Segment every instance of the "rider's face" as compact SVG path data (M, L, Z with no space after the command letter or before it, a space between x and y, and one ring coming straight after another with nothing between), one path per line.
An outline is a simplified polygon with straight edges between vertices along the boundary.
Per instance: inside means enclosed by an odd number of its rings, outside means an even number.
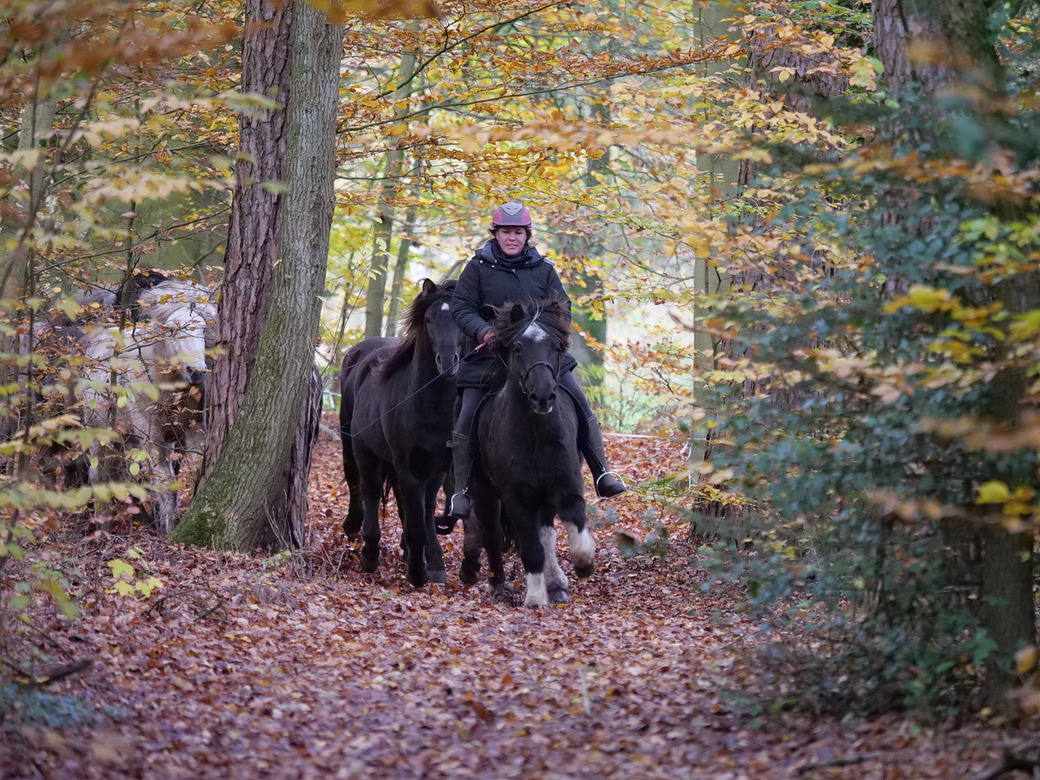
M506 257L515 257L521 253L526 242L526 232L525 228L516 226L499 227L495 233L495 238L501 250Z

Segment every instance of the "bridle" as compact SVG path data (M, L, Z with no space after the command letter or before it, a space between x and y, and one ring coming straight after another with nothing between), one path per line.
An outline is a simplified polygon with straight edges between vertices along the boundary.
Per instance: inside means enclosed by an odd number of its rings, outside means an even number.
M548 361L539 361L532 364L527 368L519 378L519 385L523 393L528 394L526 383L530 374L536 368L543 366L549 370L554 382L558 383L558 379L562 363L562 351L557 353L557 362L555 368Z

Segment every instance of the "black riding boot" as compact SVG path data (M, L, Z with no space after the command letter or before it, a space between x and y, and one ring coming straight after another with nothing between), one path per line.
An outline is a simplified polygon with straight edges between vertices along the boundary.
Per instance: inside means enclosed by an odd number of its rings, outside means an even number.
M450 517L464 519L468 517L471 511L471 500L468 493L469 483L472 467L472 451L470 447L470 437L453 431L452 440L452 453L456 492L451 497L446 514Z
M620 494L628 490L617 473L608 470L602 434L597 417L593 414L587 418L589 431L588 440L582 450L593 476L597 495L602 498L609 498Z

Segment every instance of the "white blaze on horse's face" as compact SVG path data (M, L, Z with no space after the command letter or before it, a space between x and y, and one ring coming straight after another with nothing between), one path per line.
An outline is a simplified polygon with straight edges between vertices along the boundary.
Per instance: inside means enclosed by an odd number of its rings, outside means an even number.
M521 336L534 342L540 342L550 338L542 327L535 322L532 322L525 330Z
M461 334L450 313L450 302L444 301L439 306L433 305L427 312L425 319L425 331L433 352L436 367L439 372L451 376L456 376L458 369L458 365L461 355Z
M560 358L551 335L536 322L532 321L517 338L520 354L516 357L519 383L535 414L546 415L553 412L556 396Z

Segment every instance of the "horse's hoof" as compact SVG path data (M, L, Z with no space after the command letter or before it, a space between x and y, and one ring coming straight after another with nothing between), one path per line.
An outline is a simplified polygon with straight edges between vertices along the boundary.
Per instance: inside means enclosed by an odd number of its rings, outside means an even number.
M343 532L346 537L347 538L352 540L357 538L361 529L361 522L352 522L349 518L343 522Z
M427 570L427 576L428 582L436 584L446 584L447 581L445 569L435 569L433 570Z
M360 556L360 563L362 570L368 573L372 573L377 570L379 563L379 558L378 553L374 556L370 556L363 551Z
M474 585L478 582L479 576L479 565L476 567L471 569L464 563L460 569L459 576L460 581L465 585Z
M563 588L555 589L548 592L549 601L554 604L565 604L569 603L569 595L567 590Z
M491 587L490 592L493 601L512 607L517 606L516 594L510 586Z
M581 578L586 578L592 575L595 567L593 562L589 562L588 564L579 565L575 565L575 574Z
M416 589L423 588L427 582L427 578L425 572L421 573L423 574L414 577L410 575L408 576L408 580L411 585Z

